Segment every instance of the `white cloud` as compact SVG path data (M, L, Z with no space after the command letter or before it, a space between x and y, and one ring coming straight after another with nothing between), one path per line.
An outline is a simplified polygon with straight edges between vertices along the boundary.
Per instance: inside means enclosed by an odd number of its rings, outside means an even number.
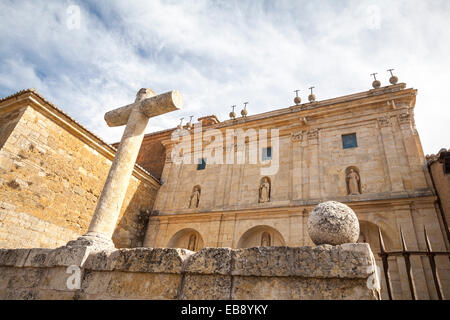
M151 120L148 131L156 131L175 126L181 117L215 114L221 119L227 119L231 105L238 104L238 113L244 101L249 101L248 111L253 114L291 105L295 89L301 89L301 95L305 101L310 86L315 85L318 99L325 99L370 89L370 73L378 72L383 84L387 84L389 67L394 67L401 81L419 89L416 111L416 123L426 153L435 153L442 147L449 147L450 131L445 129L450 117L446 102L446 83L449 68L450 34L449 3L441 1L354 1L345 2L327 1L186 1L182 2L160 1L4 1L0 3L0 92L3 96L26 87L35 87L49 99L96 133L110 142L118 141L124 128L107 128L102 116L109 109L130 103L139 87L150 87L159 92L180 89L186 102L183 110ZM81 7L80 29L72 30L67 29L67 9L72 3Z

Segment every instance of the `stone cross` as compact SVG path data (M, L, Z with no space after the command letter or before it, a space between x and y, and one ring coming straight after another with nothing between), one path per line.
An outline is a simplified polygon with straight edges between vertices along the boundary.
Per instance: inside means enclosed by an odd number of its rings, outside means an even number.
M144 136L144 132L150 118L179 109L183 105L181 94L176 90L158 95L150 89L143 88L137 93L135 102L120 108L107 112L104 117L109 126L119 126L126 125L125 130L115 156L97 205L87 233L83 236L81 240L90 240L101 246L113 246L112 237L133 170Z

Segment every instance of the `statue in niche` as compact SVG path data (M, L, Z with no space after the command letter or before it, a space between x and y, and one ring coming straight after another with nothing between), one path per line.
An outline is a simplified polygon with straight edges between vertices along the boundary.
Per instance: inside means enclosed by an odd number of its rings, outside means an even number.
M267 232L263 232L261 236L261 246L271 246L271 238L269 233Z
M187 248L188 250L195 251L196 236L195 234L191 234L189 238L188 246Z
M190 200L189 208L198 208L200 196L200 188L199 186L195 186L193 190L191 195Z
M357 195L361 194L361 189L360 178L358 173L355 169L351 168L350 168L348 173L346 177L347 189L348 195Z
M264 177L261 182L261 184L259 190L259 203L264 203L270 201L270 183L268 178L266 177Z

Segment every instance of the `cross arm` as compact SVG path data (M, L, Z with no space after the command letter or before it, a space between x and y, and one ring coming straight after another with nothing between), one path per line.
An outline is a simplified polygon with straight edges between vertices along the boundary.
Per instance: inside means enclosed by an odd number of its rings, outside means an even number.
M148 98L142 100L110 111L105 114L104 118L108 126L112 127L126 125L131 112L134 108L138 108L142 112L149 118L173 111L177 110L182 107L183 103L181 95L178 90L175 90Z

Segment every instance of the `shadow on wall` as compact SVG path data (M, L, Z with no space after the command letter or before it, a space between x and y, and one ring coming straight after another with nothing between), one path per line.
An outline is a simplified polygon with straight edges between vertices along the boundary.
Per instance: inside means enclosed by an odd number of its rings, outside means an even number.
M237 248L246 248L262 246L286 246L285 241L283 237L279 231L274 228L270 226L263 225L253 227L245 232L240 238L238 243Z
M8 112L4 114L0 114L0 151L3 147L3 146L6 142L13 131L15 127L21 118L26 109L27 108L21 108L12 112Z
M151 187L140 181L139 180L139 185L131 198L129 197L130 187L128 190L122 208L126 206L125 212L119 217L119 221L115 229L112 239L117 248L129 248L142 247L149 219L154 202L156 192Z
M204 243L202 238L199 232L194 229L190 228L185 228L175 233L172 237L168 243L167 248L184 248L193 251L198 251L204 247Z

